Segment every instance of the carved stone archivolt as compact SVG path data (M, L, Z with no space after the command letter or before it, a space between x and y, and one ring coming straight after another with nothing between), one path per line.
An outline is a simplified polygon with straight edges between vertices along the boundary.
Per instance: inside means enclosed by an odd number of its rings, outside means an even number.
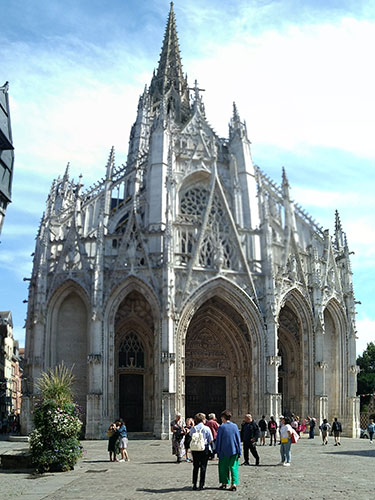
M182 315L184 321L187 326L187 331L185 341L182 346L181 356L185 364L184 374L182 373L183 363L177 364L179 374L178 379L182 379L184 375L204 375L227 376L227 393L230 399L226 403L237 411L242 407L246 412L251 405L259 383L255 366L255 361L257 357L256 341L253 341L253 333L249 331L249 325L232 305L215 294L212 298L208 298L197 310L190 310L188 315ZM180 398L183 392L182 388Z

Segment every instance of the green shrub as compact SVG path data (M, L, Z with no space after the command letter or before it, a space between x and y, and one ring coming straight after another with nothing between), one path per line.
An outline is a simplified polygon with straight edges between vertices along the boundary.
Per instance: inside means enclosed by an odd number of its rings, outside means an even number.
M41 397L34 409L33 417L35 429L30 436L30 447L33 464L38 472L55 471L66 471L72 469L83 452L78 438L83 424L79 418L79 408L72 401L71 387L73 379L72 373L61 365L53 372L43 373L38 384L41 391Z

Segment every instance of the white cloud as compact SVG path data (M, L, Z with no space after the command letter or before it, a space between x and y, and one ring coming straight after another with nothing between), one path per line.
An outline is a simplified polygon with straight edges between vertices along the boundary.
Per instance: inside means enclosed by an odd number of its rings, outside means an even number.
M270 142L285 148L293 148L303 144L335 147L362 155L375 156L372 139L375 113L375 68L367 62L371 59L371 49L375 44L375 23L347 18L336 24L305 25L301 27L293 26L284 31L271 30L256 36L242 33L241 39L233 40L226 45L216 44L212 57L191 63L194 75L198 75L200 85L207 89L206 98L209 121L220 126L220 133L226 132L228 117L225 112L230 113L233 99L237 102L241 116L247 120L249 135L255 143ZM222 106L216 106L221 100Z
M375 342L375 319L371 319L366 317L360 320L357 320L356 324L357 328L357 334L358 340L356 341L356 345L357 355L361 354L367 348L367 344L371 342Z
M363 203L364 199L360 193L348 191L346 192L341 192L325 190L301 186L293 186L291 192L294 199L298 204L303 203L304 206L310 206L314 207L336 209L337 207L344 206L347 204L357 205L359 202ZM373 198L368 203L374 204Z

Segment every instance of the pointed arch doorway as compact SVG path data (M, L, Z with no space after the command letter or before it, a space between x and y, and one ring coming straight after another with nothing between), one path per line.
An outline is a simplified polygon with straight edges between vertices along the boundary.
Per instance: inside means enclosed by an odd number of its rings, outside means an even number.
M129 430L136 431L143 431L143 409L145 356L144 347L142 342L137 333L133 330L129 330L123 338L119 347L118 356L119 384L119 412L120 418L124 419Z
M154 354L153 335L154 323L150 305L142 294L134 290L128 294L119 306L115 318L115 414L124 420L128 430L133 432L148 431L152 430L154 419Z
M248 330L242 317L229 303L217 296L213 296L204 303L193 316L188 328L185 343L185 416L189 417L199 412L220 414L225 408L230 408L236 417L249 410L253 396L251 383L252 375L251 362L252 356Z

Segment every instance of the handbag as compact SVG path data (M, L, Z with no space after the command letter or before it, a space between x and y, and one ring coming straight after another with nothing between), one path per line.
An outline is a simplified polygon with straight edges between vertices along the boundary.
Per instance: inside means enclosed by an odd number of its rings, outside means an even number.
M291 440L293 444L296 444L300 438L300 435L299 437L298 433L293 430Z

